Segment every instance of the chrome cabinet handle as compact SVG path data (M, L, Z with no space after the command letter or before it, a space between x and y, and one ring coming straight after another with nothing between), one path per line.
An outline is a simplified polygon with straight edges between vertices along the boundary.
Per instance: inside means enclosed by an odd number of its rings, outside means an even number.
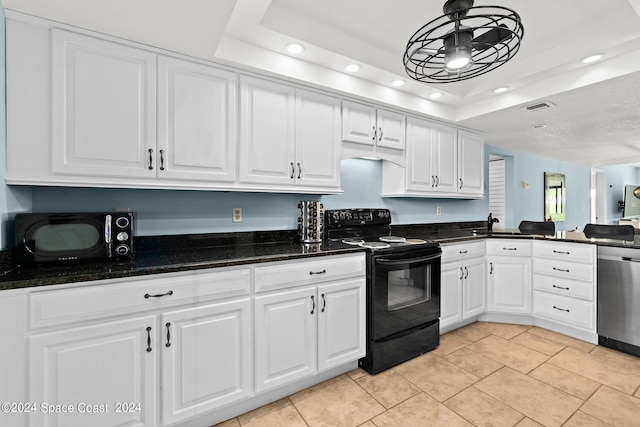
M564 287L558 286L554 284L553 283L553 288L565 290L570 290L570 288L568 287Z
M297 165L298 167L298 174L297 179L301 179L301 165L298 161Z
M505 247L501 248L506 251L517 251L517 248Z
M467 267L464 267L465 273L464 279L466 280L468 277L468 273L469 275Z
M460 249L459 254L464 254L468 253L468 250L461 250Z
M312 309L310 314L313 315L315 311L316 306L315 301L315 300L314 296L312 296L310 297L313 305L312 304Z
M492 262L488 263L490 264L490 270L489 274L493 274L493 264Z
M147 293L144 296L145 299L152 298L156 298L173 295L173 291L171 290L163 294L154 294L154 295Z
M553 270L556 271L568 273L571 271L568 269L562 269L554 267L553 266Z
M151 343L151 332L152 328L151 327L147 327L146 329L147 333L147 347L146 351L149 352L153 351L152 350Z
M372 127L373 131L373 138L371 138L375 141L377 138L377 131L375 126Z
M438 187L439 185L439 178L436 174L435 179L436 177L436 183L435 187Z
M381 141L383 137L383 131L381 127L379 129L379 134L378 141Z
M561 311L569 313L570 311L569 309L565 309L558 307L554 305L553 308L559 311Z
M459 178L460 186L459 184L459 189L462 189L463 185L463 181L462 178Z
M309 274L312 275L321 275L326 273L326 269L321 270L323 271L310 271Z
M464 268L460 267L460 276L459 280L462 280L464 278L463 269Z
M294 162L290 162L291 168L291 174L290 178L293 179L295 174L295 169Z
M153 170L152 159L153 161L153 149L148 149L149 157L149 165L148 169L151 170Z
M160 155L160 169L161 171L165 170L164 165L164 150L161 150L159 151Z
M321 295L323 302L323 306L321 310L321 312L325 312L326 305L326 301L325 294L321 294Z
M171 346L170 339L171 339L170 334L170 329L171 323L169 322L168 321L165 325L167 329L167 333L166 338L167 338L167 342L165 345L166 347L170 347Z
M564 254L568 255L571 253L567 251L559 251L553 250L553 253L560 254Z
M431 186L433 187L431 188L435 187L435 177L433 176L431 176L432 182Z

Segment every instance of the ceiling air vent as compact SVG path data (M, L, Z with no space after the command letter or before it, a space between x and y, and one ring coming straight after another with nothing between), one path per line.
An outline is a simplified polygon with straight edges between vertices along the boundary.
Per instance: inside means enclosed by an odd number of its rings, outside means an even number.
M555 107L555 104L554 104L549 101L545 101L523 107L527 110L530 111L538 111L550 108Z

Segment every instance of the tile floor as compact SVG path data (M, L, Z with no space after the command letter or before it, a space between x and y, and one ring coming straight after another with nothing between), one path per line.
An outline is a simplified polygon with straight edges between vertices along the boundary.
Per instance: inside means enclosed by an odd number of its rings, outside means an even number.
M218 425L222 427L255 426L263 427L324 426L330 427L511 426L525 427L540 426L640 426L640 359L540 328L520 325L477 322L441 336L441 345L435 350L375 376L371 376L361 370L355 370Z

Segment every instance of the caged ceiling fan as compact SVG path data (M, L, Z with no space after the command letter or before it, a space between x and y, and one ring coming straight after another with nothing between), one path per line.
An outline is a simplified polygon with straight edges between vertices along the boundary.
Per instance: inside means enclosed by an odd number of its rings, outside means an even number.
M474 0L446 0L443 9L444 15L432 20L417 31L408 41L403 60L407 74L414 80L429 83L449 83L469 79L486 73L504 64L518 52L524 31L519 14L509 8L498 6L474 6Z

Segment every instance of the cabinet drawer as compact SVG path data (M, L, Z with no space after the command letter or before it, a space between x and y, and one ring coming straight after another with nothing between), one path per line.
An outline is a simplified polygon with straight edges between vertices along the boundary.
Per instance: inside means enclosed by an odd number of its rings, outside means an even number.
M591 302L563 297L539 291L534 291L534 315L560 322L569 325L590 330L595 330L595 304Z
M577 298L589 301L594 301L595 285L591 282L585 282L548 276L539 274L534 274L534 289L568 297Z
M442 251L442 262L449 262L484 256L485 254L485 241L479 241L477 242L473 242L461 244L449 244L441 245Z
M486 242L486 251L487 255L512 256L531 256L532 252L532 243L530 240L508 239L488 239Z
M536 241L533 245L533 253L535 257L552 259L562 261L578 262L579 263L591 264L595 263L596 252L596 248L594 245L557 242L548 242Z
M210 272L195 271L187 273L146 276L142 278L133 278L81 283L78 287L33 292L29 296L30 326L34 328L80 322L138 311L169 307L180 304L185 304L195 300L199 301L225 298L249 294L251 281L250 269L245 269Z
M574 263L573 262L557 261L545 259L534 259L534 264L533 268L534 274L542 274L558 278L578 280L593 283L595 274L593 265Z
M255 268L255 292L262 292L293 287L344 278L365 275L365 257L364 253L345 256L329 256L319 257L312 260L277 262Z

